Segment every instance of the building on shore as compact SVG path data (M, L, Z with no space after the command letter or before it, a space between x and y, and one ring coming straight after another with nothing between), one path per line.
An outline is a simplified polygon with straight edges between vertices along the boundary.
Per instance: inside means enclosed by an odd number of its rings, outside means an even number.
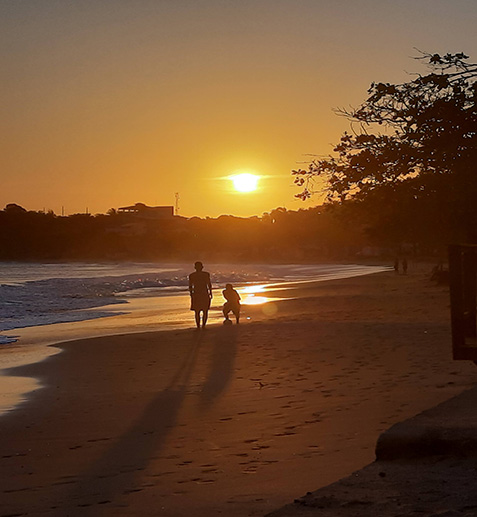
M148 206L143 203L136 203L135 205L127 206L118 208L118 213L126 214L130 214L139 217L137 218L156 219L170 219L174 217L174 206Z

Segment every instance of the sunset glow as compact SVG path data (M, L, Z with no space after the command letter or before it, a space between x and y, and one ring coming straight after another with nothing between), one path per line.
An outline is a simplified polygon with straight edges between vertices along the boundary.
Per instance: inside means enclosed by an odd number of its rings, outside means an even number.
M174 2L153 1L33 2L0 1L0 27L4 81L0 84L3 128L0 209L13 202L29 210L53 211L57 214L100 213L141 202L149 206L172 206L179 194L178 214L185 217L260 216L280 206L293 211L323 203L322 193L305 202L297 199L290 171L307 163L312 156L327 156L350 123L333 112L333 108L360 105L372 81L403 82L419 68L414 47L432 51L463 51L475 58L477 38L474 28L477 4L464 0L433 0L390 2L283 1L278 4L272 0L235 2L178 0Z
M249 173L243 173L235 175L230 177L233 183L234 187L236 191L245 193L254 191L257 189L259 177L257 175Z

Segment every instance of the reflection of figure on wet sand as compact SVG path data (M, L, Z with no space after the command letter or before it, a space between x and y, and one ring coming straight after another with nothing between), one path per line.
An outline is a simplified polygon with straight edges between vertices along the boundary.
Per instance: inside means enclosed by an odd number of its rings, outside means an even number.
M189 288L191 299L191 310L195 311L195 319L197 328L201 328L200 314L202 311L202 327L206 326L212 295L212 289L210 275L208 272L203 271L203 264L200 262L196 262L194 266L196 271L189 275Z
M223 307L223 312L225 319L224 323L229 322L229 313L232 312L235 316L237 325L239 323L240 315L240 296L238 292L234 289L232 284L228 283L225 290L223 291L223 295L226 301Z

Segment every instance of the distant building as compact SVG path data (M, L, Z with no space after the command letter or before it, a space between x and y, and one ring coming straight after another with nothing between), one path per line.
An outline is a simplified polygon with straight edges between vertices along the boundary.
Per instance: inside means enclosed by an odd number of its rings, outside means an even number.
M143 203L136 203L135 205L123 207L118 208L118 212L121 213L132 214L142 218L155 219L171 219L174 215L174 206L156 206L154 207L148 206Z

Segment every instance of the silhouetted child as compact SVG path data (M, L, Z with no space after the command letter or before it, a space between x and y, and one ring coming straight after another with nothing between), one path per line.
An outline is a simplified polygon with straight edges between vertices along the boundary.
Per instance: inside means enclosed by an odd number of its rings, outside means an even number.
M240 296L238 292L234 289L232 284L228 283L223 291L223 295L226 301L223 307L223 313L226 321L230 321L229 318L229 313L232 312L235 316L237 325L239 323L241 306L240 305Z

